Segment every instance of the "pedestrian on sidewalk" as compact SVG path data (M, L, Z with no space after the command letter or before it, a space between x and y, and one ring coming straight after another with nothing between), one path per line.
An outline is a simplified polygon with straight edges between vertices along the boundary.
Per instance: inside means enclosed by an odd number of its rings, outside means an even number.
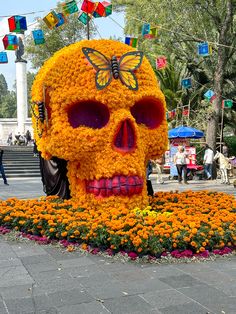
M26 147L32 140L31 134L29 130L27 130L25 135L26 143Z
M7 143L9 146L13 145L13 141L12 132L8 135Z
M187 179L187 160L185 159L189 158L187 153L185 151L184 147L180 145L178 146L178 150L174 157L174 162L176 166L178 174L178 181L180 185L182 182L182 174L184 177L184 183L187 184L188 184Z
M37 147L36 142L37 141L33 140L33 157L38 157L39 155L39 154Z
M162 175L162 171L164 163L164 158L163 156L159 158L157 158L157 159L153 161L153 168L155 169L157 176L157 183L162 184L164 184L164 181Z
M2 160L4 151L2 151L4 150L0 148L0 172L1 174L5 185L9 185L7 181L3 165Z
M212 172L214 157L214 153L212 149L210 148L208 144L205 145L204 159L203 157L204 170L206 177L207 181L208 180L212 179Z
M149 160L146 167L146 180L147 188L148 196L152 196L154 195L154 191L152 185L152 183L149 177L153 170L152 165L152 164L151 160Z

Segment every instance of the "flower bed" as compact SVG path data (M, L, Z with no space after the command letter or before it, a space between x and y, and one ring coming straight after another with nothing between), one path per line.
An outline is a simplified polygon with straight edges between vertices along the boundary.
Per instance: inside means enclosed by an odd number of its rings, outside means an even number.
M229 247L234 250L236 243L236 201L233 195L207 191L192 192L188 191L180 193L176 192L158 192L150 201L150 205L144 209L136 208L129 210L125 208L116 209L112 208L100 210L81 208L75 200L61 200L56 197L48 197L37 200L20 200L13 198L0 202L0 224L2 230L13 229L32 235L41 237L45 240L56 239L68 244L79 243L85 248L89 247L116 252L125 252L129 254L159 256L170 252L173 256L178 257L196 254L203 254L207 251L223 252L222 248Z

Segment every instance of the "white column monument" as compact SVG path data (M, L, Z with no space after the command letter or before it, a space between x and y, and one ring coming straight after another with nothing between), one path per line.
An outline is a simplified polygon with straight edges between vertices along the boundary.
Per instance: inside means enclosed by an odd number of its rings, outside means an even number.
M17 123L18 131L22 134L26 133L25 132L25 122L28 115L28 111L27 104L28 101L27 96L27 61L21 58L24 53L24 48L23 41L24 35L20 35L22 36L18 38L19 42L19 45L17 50L16 51L16 61L15 59L16 67L16 83L17 105Z

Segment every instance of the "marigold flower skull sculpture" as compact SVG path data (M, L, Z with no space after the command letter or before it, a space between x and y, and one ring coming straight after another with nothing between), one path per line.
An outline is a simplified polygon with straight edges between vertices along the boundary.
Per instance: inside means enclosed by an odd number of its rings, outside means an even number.
M167 145L167 125L165 117L165 101L164 96L160 90L156 77L147 59L137 52L133 53L140 58L140 65L129 72L128 66L122 57L129 52L135 52L133 48L122 43L110 40L93 40L89 41L82 41L64 48L59 51L44 64L37 75L32 88L32 100L34 104L45 102L47 120L38 119L33 115L33 123L35 136L38 148L44 158L58 157L67 161L68 176L71 196L79 199L80 204L87 207L108 206L118 207L125 206L129 208L146 205L148 201L146 185L146 166L147 160L163 154ZM98 52L105 56L108 67L113 67L111 73L107 69L103 74L100 70ZM117 74L121 69L121 61L124 71L123 75ZM95 51L95 56L89 54ZM37 107L33 106L37 114Z

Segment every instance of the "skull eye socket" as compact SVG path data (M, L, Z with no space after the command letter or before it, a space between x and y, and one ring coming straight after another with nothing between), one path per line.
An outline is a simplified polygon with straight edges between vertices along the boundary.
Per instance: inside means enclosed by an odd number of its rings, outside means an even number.
M108 123L110 115L109 110L106 105L96 101L90 101L83 101L73 104L68 110L68 120L70 124L73 128L78 128L76 127L84 126L89 127L95 129L99 129L103 127Z
M162 101L153 97L145 97L140 100L135 103L135 104L131 109L131 113L135 119L137 124L142 124L146 126L151 129L155 129L156 128L161 124L164 119L165 114L164 109L164 107Z

